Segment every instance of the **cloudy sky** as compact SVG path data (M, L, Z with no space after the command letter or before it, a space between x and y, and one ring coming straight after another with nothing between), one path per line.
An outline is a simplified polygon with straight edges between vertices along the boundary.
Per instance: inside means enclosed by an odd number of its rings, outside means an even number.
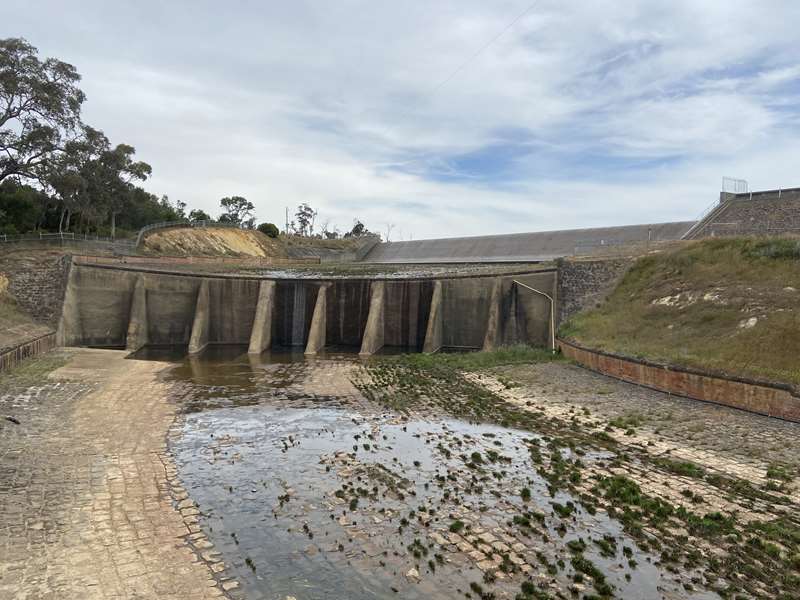
M131 143L155 171L146 187L217 215L220 196L243 195L256 204L258 221L284 222L284 208L307 202L319 210L321 221L346 230L357 217L395 240L693 219L717 198L723 175L746 178L754 189L800 186L800 42L797 37L800 3L795 0L494 0L295 0L291 2L143 0L131 2L4 0L0 37L24 37L46 55L74 63L83 77L85 121L105 131L113 141Z

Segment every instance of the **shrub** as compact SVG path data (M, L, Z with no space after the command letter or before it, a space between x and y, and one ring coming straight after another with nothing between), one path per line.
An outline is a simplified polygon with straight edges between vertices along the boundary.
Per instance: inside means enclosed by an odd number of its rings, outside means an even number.
M256 229L271 238L277 238L280 232L278 228L275 224L271 223L261 223Z

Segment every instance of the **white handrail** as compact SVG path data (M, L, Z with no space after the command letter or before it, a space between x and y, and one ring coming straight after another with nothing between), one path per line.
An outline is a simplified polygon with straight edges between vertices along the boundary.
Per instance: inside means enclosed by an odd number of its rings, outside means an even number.
M554 299L546 293L531 287L516 280L513 280L514 283L533 292L537 293L547 298L550 303L550 328L551 350L554 355L556 351L555 340L555 330L554 307Z

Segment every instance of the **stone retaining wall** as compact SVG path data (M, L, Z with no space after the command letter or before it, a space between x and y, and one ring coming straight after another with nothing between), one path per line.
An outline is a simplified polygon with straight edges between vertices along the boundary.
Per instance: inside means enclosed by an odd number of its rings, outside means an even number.
M719 207L694 229L687 238L694 239L722 236L761 235L800 234L800 189L795 189L755 192L751 194L721 194Z
M800 394L789 385L775 384L739 378L727 378L684 367L668 366L648 361L624 357L582 347L575 343L559 340L559 345L563 354L585 367L602 374L667 393L689 398L718 404L765 415L800 422Z
M16 366L25 359L43 354L56 346L56 335L54 331L39 338L19 345L0 354L0 373L6 372Z
M616 258L600 260L558 260L558 304L557 323L559 324L581 310L594 307L610 293L633 262L632 258Z
M63 301L70 261L70 257L60 253L44 253L36 256L26 253L12 253L0 259L0 272L9 280L8 291L20 307L37 321L55 327L61 314L61 309Z

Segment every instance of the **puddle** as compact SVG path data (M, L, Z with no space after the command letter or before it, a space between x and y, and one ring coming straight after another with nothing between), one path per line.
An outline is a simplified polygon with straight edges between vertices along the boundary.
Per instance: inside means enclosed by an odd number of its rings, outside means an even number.
M169 375L193 386L180 434L170 443L185 487L200 509L203 528L240 584L246 598L314 600L325 598L452 598L468 594L473 598L515 598L524 580L553 597L579 597L596 593L604 582L617 598L712 598L716 595L686 591L673 574L656 567L657 557L640 549L608 515L561 491L552 496L532 457L588 464L605 456L549 446L548 441L523 431L453 419L406 419L335 395L337 377L346 379L352 356L338 355L306 361L293 352L252 360L229 349L182 361ZM321 368L332 392L302 394L305 383ZM594 565L603 576L594 580L587 565ZM586 561L572 562L579 546Z

